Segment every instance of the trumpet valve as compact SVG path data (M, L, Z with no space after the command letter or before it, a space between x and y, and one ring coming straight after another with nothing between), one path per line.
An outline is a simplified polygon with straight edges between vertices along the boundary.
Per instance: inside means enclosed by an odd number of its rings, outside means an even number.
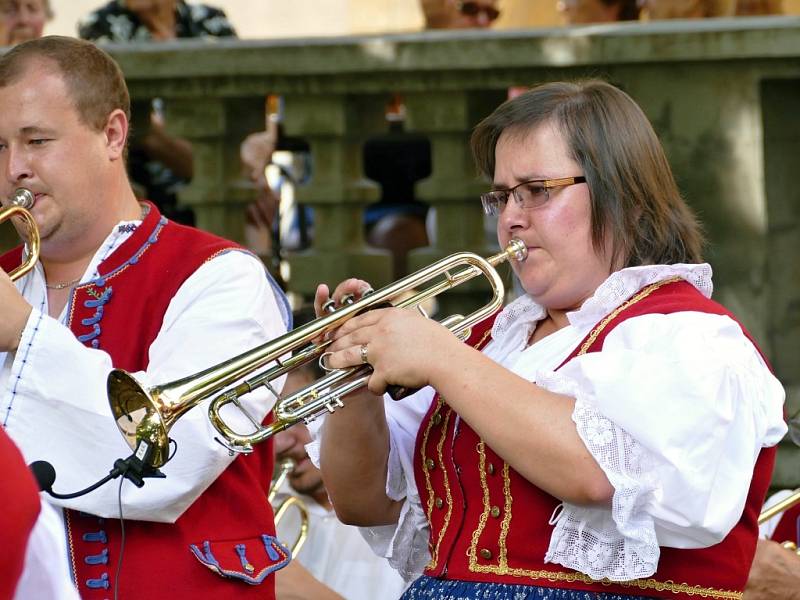
M336 409L345 407L339 396L334 396L329 402L325 404L325 408L327 409L329 413L333 413Z

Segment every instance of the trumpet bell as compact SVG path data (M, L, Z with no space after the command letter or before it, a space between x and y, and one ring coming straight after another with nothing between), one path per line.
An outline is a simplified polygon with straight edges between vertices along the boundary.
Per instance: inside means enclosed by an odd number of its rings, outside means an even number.
M174 420L168 407L164 406L156 389L147 389L142 386L127 372L118 369L111 372L107 381L108 396L114 400L110 404L115 421L125 440L132 450L136 451L137 457L156 469L168 461L169 441L168 432Z

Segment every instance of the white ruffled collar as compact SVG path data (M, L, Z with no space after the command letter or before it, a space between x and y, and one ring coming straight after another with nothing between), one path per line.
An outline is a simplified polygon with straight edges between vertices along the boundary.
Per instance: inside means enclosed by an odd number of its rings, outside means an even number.
M713 289L711 266L707 263L697 264L653 265L630 267L614 272L596 289L594 294L577 310L566 314L571 325L579 329L589 329L638 291L647 285L673 277L680 277L691 284L706 297L710 299ZM495 341L502 342L509 332L525 332L529 335L535 324L545 316L546 310L528 295L524 294L506 306L497 317L493 325L492 336Z

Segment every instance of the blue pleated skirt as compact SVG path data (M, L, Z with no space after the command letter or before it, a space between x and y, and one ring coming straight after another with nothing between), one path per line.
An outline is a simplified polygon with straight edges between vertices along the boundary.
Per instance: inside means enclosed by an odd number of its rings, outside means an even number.
M565 589L513 584L472 582L432 578L423 575L411 584L400 600L654 600L650 597L622 595L617 594L571 590Z

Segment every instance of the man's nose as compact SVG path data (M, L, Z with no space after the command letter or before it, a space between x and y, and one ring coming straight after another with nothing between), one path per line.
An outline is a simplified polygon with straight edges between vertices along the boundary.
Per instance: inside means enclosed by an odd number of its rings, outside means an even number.
M6 152L6 158L7 162L6 169L6 177L9 182L16 184L30 179L33 175L30 163L25 152L9 147Z

